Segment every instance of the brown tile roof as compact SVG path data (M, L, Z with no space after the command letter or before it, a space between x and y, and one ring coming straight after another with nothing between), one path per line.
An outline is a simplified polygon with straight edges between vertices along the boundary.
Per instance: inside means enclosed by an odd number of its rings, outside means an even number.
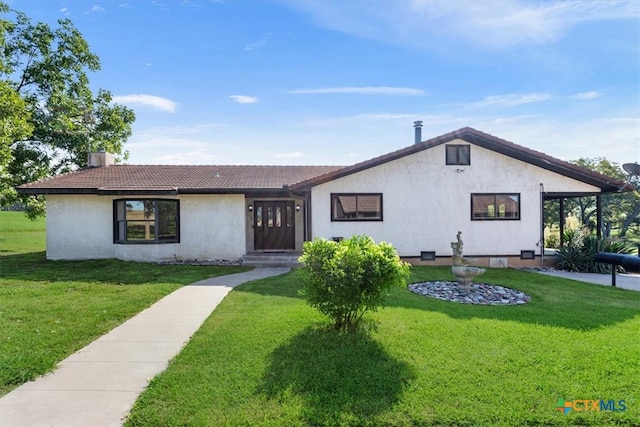
M105 167L82 169L20 186L19 191L24 194L49 194L53 193L76 194L99 194L124 192L128 191L135 192L199 193L232 192L242 192L254 190L275 190L342 168L338 166L263 166L167 165L113 165Z
M600 188L602 192L616 192L622 189L630 191L633 187L623 182L579 166L527 148L469 127L466 127L407 147L348 167L327 172L323 175L312 177L306 181L300 182L291 187L295 190L299 190L317 185L364 170L449 142L460 139L502 154L595 186Z
M115 165L106 167L82 169L18 187L21 194L49 194L54 193L77 194L140 193L205 193L236 192L241 193L253 190L281 190L288 185L294 190L304 190L319 184L380 165L445 143L460 139L597 187L603 192L615 192L634 188L621 181L527 148L468 127L457 130L351 166L226 166L166 165Z

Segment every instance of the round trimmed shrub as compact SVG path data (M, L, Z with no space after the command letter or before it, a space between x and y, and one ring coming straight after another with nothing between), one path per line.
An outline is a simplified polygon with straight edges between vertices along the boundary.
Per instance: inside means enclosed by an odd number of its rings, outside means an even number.
M304 243L302 256L299 258L302 264L301 271L304 285L303 292L307 303L332 319L336 329L353 329L367 310L375 311L382 303L389 290L394 286L405 286L409 275L410 264L401 261L394 247L386 242L376 244L371 237L360 235L337 242L321 239Z

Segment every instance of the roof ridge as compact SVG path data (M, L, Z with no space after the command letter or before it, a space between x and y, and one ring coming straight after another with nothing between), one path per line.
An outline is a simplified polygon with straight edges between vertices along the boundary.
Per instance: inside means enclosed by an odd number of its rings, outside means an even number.
M281 189L288 187L296 190L314 186L396 160L452 141L461 140L525 163L598 187L603 193L629 189L622 181L515 143L469 127L464 127L349 166L329 165L137 165L121 164L102 167L78 169L18 187L19 191L31 194L44 194L63 191L90 192L101 187L139 188L144 185L153 188L173 187L191 191L233 189Z

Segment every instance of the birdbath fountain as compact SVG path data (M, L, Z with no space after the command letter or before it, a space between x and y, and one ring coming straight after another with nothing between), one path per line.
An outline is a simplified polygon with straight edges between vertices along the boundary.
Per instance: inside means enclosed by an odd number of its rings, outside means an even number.
M453 250L452 265L451 270L454 276L456 277L458 285L466 294L471 290L471 284L474 278L486 272L485 269L469 265L469 261L463 257L463 242L461 238L462 231L458 231L457 236L457 242L451 242L451 246Z

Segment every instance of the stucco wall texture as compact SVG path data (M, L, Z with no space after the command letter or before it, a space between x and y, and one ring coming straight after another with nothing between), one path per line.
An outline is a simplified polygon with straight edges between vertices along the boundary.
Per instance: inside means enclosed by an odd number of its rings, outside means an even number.
M245 254L245 240L246 220L243 195L182 195L177 197L180 201L180 243L160 244L114 244L113 239L113 200L124 198L135 199L144 197L132 197L93 196L47 195L47 258L52 259L85 259L112 258L135 261L155 261L181 259L238 259Z
M342 237L347 238L356 234L366 234L378 241L390 242L402 257L419 256L421 251L436 251L436 256L451 256L450 242L454 242L458 231L462 231L465 256L518 256L521 250L541 250L536 246L540 239L541 183L547 192L575 191L598 192L597 188L461 140L450 143L471 145L471 165L445 165L445 144L313 187L312 236L325 238ZM331 221L330 210L330 193L383 193L383 221ZM471 193L520 193L521 220L509 220L471 221Z
M452 254L450 243L455 240L458 230L463 232L464 256L515 257L523 250L532 250L540 254L541 184L546 192L600 192L598 188L458 139L449 144L471 145L471 165L445 165L445 143L317 186L312 187L311 238L349 237L358 234L367 234L377 241L387 241L393 245L402 257L419 257L422 251L435 251L437 257L448 257ZM91 195L64 195L48 194L47 199L47 258L52 259L82 259L113 258L136 261L238 259L253 249L252 217L247 206L254 201L241 194L200 195L180 195L168 198L180 200L180 243L154 244L118 244L113 242L113 199L141 199L146 197ZM331 193L383 193L383 221L331 221ZM471 193L515 193L520 195L520 220L471 220ZM303 210L295 215L296 233L296 249L301 250L303 235Z

